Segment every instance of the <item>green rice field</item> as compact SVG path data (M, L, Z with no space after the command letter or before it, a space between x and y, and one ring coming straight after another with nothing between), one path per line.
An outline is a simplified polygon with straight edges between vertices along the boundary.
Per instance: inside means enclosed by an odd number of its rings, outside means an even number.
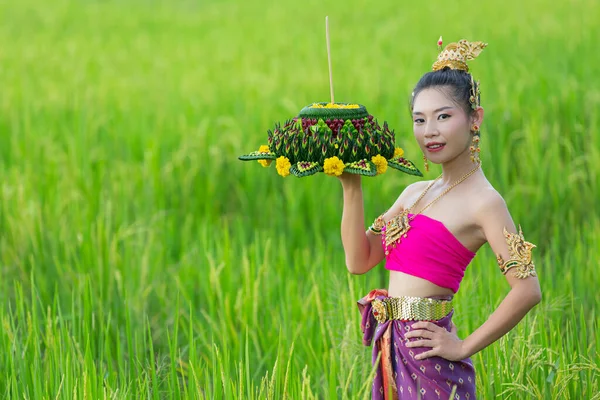
M283 2L224 0L0 0L0 306L0 399L369 399L371 386L371 348L362 345L357 300L373 289L388 285L383 264L365 275L353 276L346 271L340 233L342 197L340 181L324 174L300 179L236 159L266 143L266 131L313 102L330 101L324 17L329 16L335 102L358 102L396 131L396 144L422 169L422 156L414 139L407 101L414 85L435 60L439 35L447 43L464 38L490 44L470 67L481 84L485 120L482 126L481 156L486 176L504 196L513 217L531 243L544 299L512 332L474 356L479 399L600 399L600 217L600 52L600 4L597 0L474 2L321 1ZM484 322L510 289L489 246L483 247L469 267L455 300L458 335L464 338ZM366 225L391 205L405 187L420 178L389 169L385 175L363 179ZM435 165L423 178L434 179L441 171Z

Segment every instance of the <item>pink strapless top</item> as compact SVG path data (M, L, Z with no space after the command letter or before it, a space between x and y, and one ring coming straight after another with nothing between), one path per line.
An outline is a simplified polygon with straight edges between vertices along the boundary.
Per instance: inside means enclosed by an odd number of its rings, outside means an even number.
M407 274L425 279L439 286L451 289L455 293L457 292L467 267L476 255L464 246L445 226L442 222L423 215L419 214L410 221L411 228L408 232L406 238L401 237L394 247L389 248L389 253L386 257L385 268L392 271L399 271ZM382 233L382 243L385 250L385 226ZM414 214L409 214L410 218Z

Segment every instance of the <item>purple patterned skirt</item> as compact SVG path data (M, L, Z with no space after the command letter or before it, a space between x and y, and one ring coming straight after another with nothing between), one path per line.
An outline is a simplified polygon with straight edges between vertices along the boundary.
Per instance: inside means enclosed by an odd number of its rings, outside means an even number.
M377 322L372 312L371 302L375 299L382 299L387 297L387 290L374 290L357 302L362 315L361 328L363 335L363 344L369 347L373 341L373 353L372 360L374 367L381 352L381 357L378 363L372 391L372 398L377 400L398 399L420 399L424 400L433 399L449 399L454 391L454 400L475 400L475 372L472 362L469 358L456 362L452 362L440 357L432 357L422 360L415 360L413 357L431 348L410 348L405 346L406 340L404 336L411 328L415 321L388 320L381 324ZM450 331L453 311L441 319L432 322Z

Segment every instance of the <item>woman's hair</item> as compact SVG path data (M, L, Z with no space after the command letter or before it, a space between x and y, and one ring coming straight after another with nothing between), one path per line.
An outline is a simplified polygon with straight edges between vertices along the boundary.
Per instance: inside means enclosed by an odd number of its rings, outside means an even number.
M451 98L456 105L462 108L468 115L473 111L470 99L472 95L472 78L470 74L462 70L452 69L448 67L437 71L429 72L422 76L415 87L410 102L410 107L411 113L414 106L414 101L417 95L423 90L429 88L435 88L442 91ZM474 83L475 87L475 93L478 93L477 88L477 83ZM479 104L479 97L477 100L477 104Z

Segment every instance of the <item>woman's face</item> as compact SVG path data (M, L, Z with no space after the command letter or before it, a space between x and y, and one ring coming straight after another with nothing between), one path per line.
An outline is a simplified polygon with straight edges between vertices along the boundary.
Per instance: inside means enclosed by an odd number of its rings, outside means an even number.
M421 91L414 100L413 111L413 126L415 138L427 159L434 163L439 164L450 161L464 154L469 157L469 150L472 140L471 130L474 125L479 125L482 115L481 109L472 116L467 115L464 109L455 104L441 88L429 88Z

